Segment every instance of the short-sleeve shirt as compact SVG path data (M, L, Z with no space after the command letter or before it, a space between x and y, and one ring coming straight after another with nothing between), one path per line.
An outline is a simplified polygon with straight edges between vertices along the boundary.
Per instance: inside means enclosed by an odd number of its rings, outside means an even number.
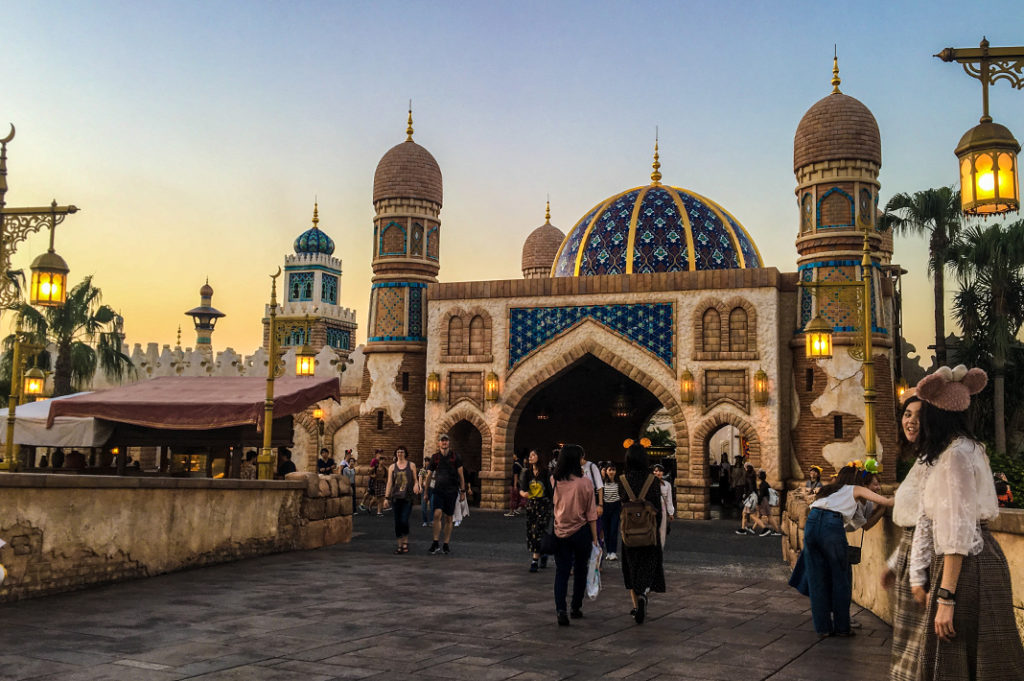
M462 460L454 451L450 450L446 456L437 451L431 458L428 469L432 474L435 492L443 492L460 491L460 484L458 469L462 467Z

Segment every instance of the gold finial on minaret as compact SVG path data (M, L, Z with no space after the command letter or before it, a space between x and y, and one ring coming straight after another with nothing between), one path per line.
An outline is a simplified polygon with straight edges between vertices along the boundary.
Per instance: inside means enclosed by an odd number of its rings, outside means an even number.
M181 346L181 326L180 323L177 330L177 334L176 347L180 348Z
M312 221L313 228L317 228L319 220L318 215L318 203L315 198L314 211Z
M546 224L550 223L550 216L551 218L550 209L550 200L549 198L547 199L545 216Z
M413 124L411 104L411 98L409 101L408 119L407 124L407 141L413 141Z
M837 52L837 46L834 46L834 54L833 71L832 69L833 76L830 84L833 86L832 94L841 94L839 87L841 81L839 75Z
M658 130L656 126L656 140L654 152L654 159L652 165L653 171L651 175L652 184L659 185L662 177L660 170L661 165L659 159Z

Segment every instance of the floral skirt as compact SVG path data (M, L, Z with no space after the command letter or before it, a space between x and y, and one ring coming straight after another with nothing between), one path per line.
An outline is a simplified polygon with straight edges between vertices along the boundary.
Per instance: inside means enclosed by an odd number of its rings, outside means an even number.
M545 497L541 497L526 500L527 524L527 548L532 553L541 553L541 540L550 525L552 520L553 508L551 500Z

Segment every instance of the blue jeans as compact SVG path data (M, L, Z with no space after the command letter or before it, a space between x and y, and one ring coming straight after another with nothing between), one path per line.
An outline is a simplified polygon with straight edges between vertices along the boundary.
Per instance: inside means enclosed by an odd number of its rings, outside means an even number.
M572 610L581 610L586 587L587 572L593 537L588 524L584 524L578 531L566 538L556 537L557 545L555 555L556 568L554 590L555 605L558 612L565 612L569 577L572 570L573 581Z
M600 520L603 527L604 535L604 545L606 553L616 553L618 546L620 526L621 501L615 502L606 502L603 509L603 513Z
M426 490L422 495L421 503L422 523L431 523L433 519L433 515L432 490Z
M850 608L852 597L852 586L851 571L847 551L848 544L841 515L821 509L812 508L807 519L803 553L810 596L813 625L817 634L850 633Z
M396 498L392 500L396 538L406 537L410 534L409 521L412 505L409 499L402 498Z

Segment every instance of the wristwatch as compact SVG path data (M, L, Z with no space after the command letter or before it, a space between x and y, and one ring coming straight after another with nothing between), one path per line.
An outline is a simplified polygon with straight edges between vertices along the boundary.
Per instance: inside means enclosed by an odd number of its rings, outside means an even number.
M941 587L937 589L936 594L937 598L953 601L955 601L955 593L950 591L947 589Z

